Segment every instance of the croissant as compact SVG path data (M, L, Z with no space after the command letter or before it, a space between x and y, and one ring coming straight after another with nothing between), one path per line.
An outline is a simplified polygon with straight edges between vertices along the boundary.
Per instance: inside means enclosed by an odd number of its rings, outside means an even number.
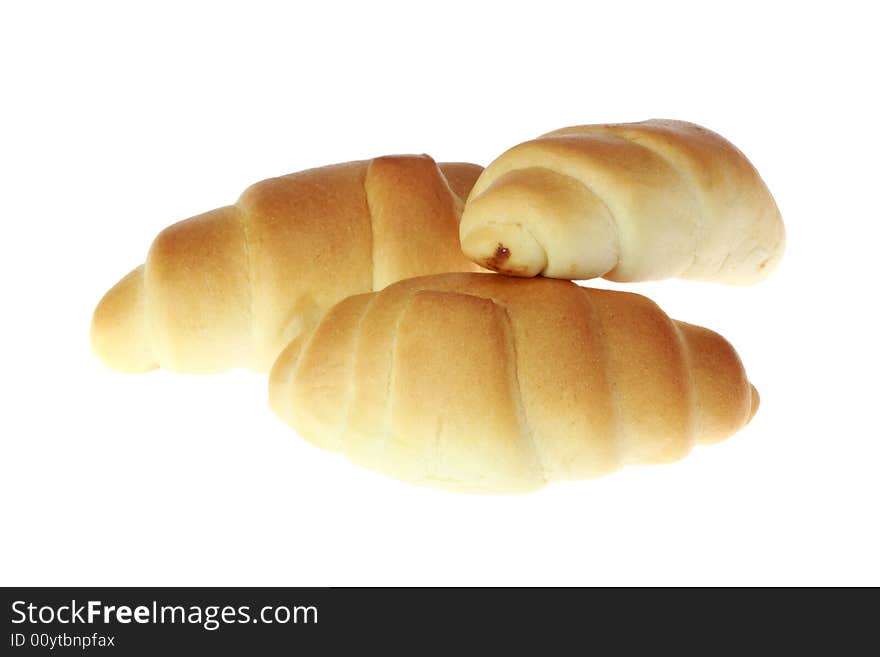
M717 134L690 122L652 120L639 123L579 126L558 130L511 148L488 166L471 191L460 226L462 249L470 258L490 269L510 275L586 279L600 276L617 281L653 280L674 277L747 285L766 278L783 256L785 237L783 222L771 194L753 166L737 148Z
M430 273L480 270L462 255L457 231L464 199L482 168L468 163L436 163L429 156L392 156L313 169L260 182L247 189L236 203L174 224L158 234L143 265L131 272L104 296L94 314L91 331L92 350L111 368L135 373L161 367L182 372L214 372L240 366L266 372L281 350L297 335L313 324L326 309L349 295L377 290L396 280Z
M275 413L309 441L322 448L344 452L353 461L407 482L468 492L505 493L533 490L547 482L603 475L624 465L670 462L685 456L694 444L719 442L749 423L760 400L732 346L711 330L669 319L651 300L637 294L584 288L567 281L538 278L526 280L488 274L437 274L399 282L377 293L352 296L333 307L313 330L296 338L279 357L270 374L270 402Z

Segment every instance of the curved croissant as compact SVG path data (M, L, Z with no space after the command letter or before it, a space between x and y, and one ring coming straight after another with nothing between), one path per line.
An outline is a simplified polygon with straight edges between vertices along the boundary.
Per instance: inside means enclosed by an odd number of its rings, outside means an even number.
M461 254L457 230L464 199L482 168L466 163L436 164L429 156L392 156L313 169L260 182L247 189L236 203L177 223L162 231L152 245L145 264L135 269L104 296L94 314L91 334L93 350L113 369L135 372L161 367L183 372L212 372L240 366L266 372L285 344L316 321L333 304L350 295L375 290L399 279L437 272L479 270Z
M747 424L757 409L758 398L733 347L715 332L668 318L652 301L640 295L579 287L571 282L539 278L525 280L487 274L446 274L401 281L380 292L350 297L333 307L312 332L300 336L281 354L270 375L270 397L273 410L303 437L322 448L344 452L351 460L396 478L425 485L472 492L504 493L531 490L551 481L599 476L625 465L669 462L685 456L694 444L721 441Z
M476 183L467 202L460 227L462 249L473 261L508 275L584 279L601 276L616 281L638 281L676 277L747 285L764 279L776 266L784 252L785 230L775 202L756 170L737 148L717 134L699 126L681 121L652 120L639 123L579 126L558 130L510 149L487 167Z

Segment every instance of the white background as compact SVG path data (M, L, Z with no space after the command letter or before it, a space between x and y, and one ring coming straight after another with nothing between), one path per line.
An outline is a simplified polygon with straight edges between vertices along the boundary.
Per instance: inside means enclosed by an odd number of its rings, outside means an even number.
M868 3L590 3L524 3L238 3L237 7L216 3L5 3L0 11L0 187L2 191L2 455L0 461L0 583L8 585L711 584L880 584L877 271L878 227L878 43ZM722 445L698 449L675 466L632 468L599 480L558 484L524 497L473 497L417 488L363 470L298 438L268 411L265 376L243 372L201 378L160 372L134 376L111 373L88 350L90 313L105 290L144 258L152 237L171 222L233 201L247 185L262 178L334 162L407 151L486 164L508 147L546 131L571 124L639 120L654 117L690 119L718 131L747 153L772 189L788 226L788 253L772 279L751 289L672 281L626 287L653 297L671 316L714 328L735 344L763 400L753 424Z

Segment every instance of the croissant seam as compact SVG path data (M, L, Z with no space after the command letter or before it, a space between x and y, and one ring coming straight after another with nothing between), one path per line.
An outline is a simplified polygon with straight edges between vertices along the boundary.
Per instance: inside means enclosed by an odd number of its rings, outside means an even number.
M683 183L683 187L686 188L694 206L697 210L697 221L694 227L694 245L690 263L677 273L675 277L685 277L696 261L698 252L701 246L706 223L706 214L704 205L701 198L695 192L697 185L691 183L692 176L683 173L683 169L674 164L668 157L661 152L625 135L615 134L615 136L629 143L646 150L663 161L679 178Z
M153 334L149 301L149 296L147 293L147 280L146 275L149 258L141 267L141 293L143 305L143 318L145 335L157 367L161 367L161 360L156 339Z
M390 364L386 382L385 413L382 439L377 451L381 458L384 458L391 435L393 413L392 402L392 394L396 377L397 361L397 346L401 323L415 295L413 290L407 297L405 302L400 309L393 325L390 349Z
M458 219L457 225L460 224L461 213L463 212L466 200L462 199L452 188L446 176L438 164L435 162L437 172L444 187L453 200L453 203Z
M623 422L616 388L608 354L606 334L602 314L591 297L588 290L583 289L581 295L581 303L587 307L590 315L594 318L599 348L599 359L602 365L605 380L608 386L608 390L614 421L615 430L612 439L614 446L615 464L619 469L625 462L625 455L628 441L627 428Z
M322 319L309 333L296 356L296 360L288 381L292 382L298 380L300 370L306 354L307 354L315 337L318 333L323 321ZM290 389L289 394L293 395L293 389Z
M574 181L585 189L602 204L611 219L611 224L615 235L616 247L616 261L615 266L608 270L604 275L610 274L614 272L620 264L621 250L621 241L620 230L617 216L608 205L603 197L587 182L578 177L552 167L543 165L535 167L549 171L556 175L570 179ZM549 264L549 254L545 245L538 241L527 227L523 226L523 229L527 231L544 250Z
M249 223L247 219L248 216L237 203L234 207L238 215L243 237L243 245L246 265L245 269L246 287L248 295L248 304L250 341L253 350L258 349L258 343L256 327L257 325L255 313L255 300L252 270L254 264L250 241Z
M368 314L370 309L378 296L373 296L364 308L361 316L358 321L352 346L353 352L352 364L349 369L348 398L344 406L341 430L337 441L338 445L338 451L346 454L345 443L349 424L352 405L356 396L357 388L356 371L357 373L357 359L360 349L360 345L363 323Z
M698 437L702 435L703 413L703 406L695 383L694 372L694 360L691 352L690 345L676 321L671 320L677 338L684 363L687 376L689 408L690 415L688 425L689 434L688 438L691 447L698 443Z
M376 242L373 205L367 182L371 174L373 163L371 160L368 166L367 166L362 185L369 217L370 231L370 275L371 281L370 288L371 292L376 290L376 267L375 248Z
M513 392L515 393L514 404L518 422L522 425L522 430L536 463L539 468L541 480L545 483L549 481L543 453L536 441L523 399L523 395L519 372L519 363L514 330L510 316L506 306L494 299L489 299L499 308L505 327L505 340L507 348L511 356L513 383Z
M549 263L549 255L547 252L546 246L539 241L532 232L529 227L524 225L520 222L515 222L515 225L517 225L525 231L535 242L537 244L541 246L542 251L544 251L545 260L547 263L539 274L545 272ZM506 314L506 307L505 312Z

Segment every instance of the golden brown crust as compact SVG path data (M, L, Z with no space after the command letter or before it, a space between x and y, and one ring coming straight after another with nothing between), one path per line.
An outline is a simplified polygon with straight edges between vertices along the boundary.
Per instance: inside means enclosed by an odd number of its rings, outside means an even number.
M374 265L371 290L379 290L393 282L431 272L477 271L478 267L464 256L459 249L443 248L446 245L458 243L460 208L440 170L430 157L418 157L384 157L374 159L368 167L365 184L367 201L372 219ZM420 221L418 217L435 217L433 222Z
M355 462L410 482L474 492L513 492L533 489L549 481L597 476L627 464L660 463L680 459L698 442L712 442L730 435L748 423L758 399L732 346L712 331L669 319L653 302L640 295L579 287L569 282L542 278L526 279L464 273L429 276L398 282L380 292L351 298L333 308L307 337L284 352L273 368L270 383L273 410L307 439L325 448L342 451Z
M244 367L252 347L250 323L251 303L246 252L241 248L244 238L240 213L236 206L227 206L173 225L162 231L153 243L144 266L144 283L146 322L150 343L156 362L169 369L195 371L213 371L227 367Z
M145 266L129 275L108 294L95 311L92 330L92 347L108 366L125 371L142 371L158 366L185 372L213 372L239 366L265 372L285 345L314 324L328 307L350 295L368 292L405 277L450 271L474 271L480 269L461 254L457 231L462 206L457 194L467 194L481 167L460 163L438 165L427 156L393 156L320 168L258 182L245 191L236 204L200 215L165 228L152 245ZM448 181L440 170L450 173Z
M578 126L558 130L512 148L489 165L474 186L462 219L460 235L464 252L481 265L512 275L583 279L601 276L621 282L675 277L743 284L761 281L777 266L784 250L785 232L776 204L756 170L738 149L719 135L694 124L678 121L652 120L639 123ZM493 260L498 244L510 247L504 263Z
M328 307L349 295L370 291L373 267L371 219L364 188L368 162L354 162L310 170L257 183L243 193L238 203L242 213L247 239L253 300L252 322L257 338L256 358L249 366L260 371L268 369L281 349L296 335L313 324Z
M751 420L758 407L759 401L757 390L748 382L742 364L734 351L723 337L705 328L681 322L676 323L682 335L693 384L694 402L698 411L694 417L701 423L696 429L697 440L701 443L712 443L720 441Z
M438 166L452 191L463 206L476 182L483 170L482 166L469 163L456 162L454 163L439 163Z

